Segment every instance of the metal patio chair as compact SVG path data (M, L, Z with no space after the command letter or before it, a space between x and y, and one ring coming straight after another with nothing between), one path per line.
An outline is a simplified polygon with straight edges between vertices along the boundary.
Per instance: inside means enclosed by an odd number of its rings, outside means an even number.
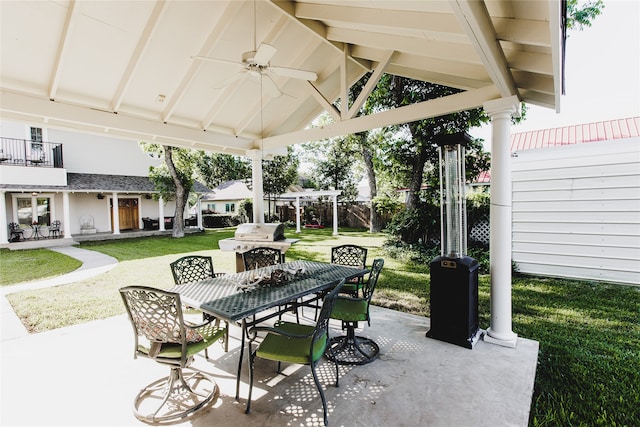
M372 361L379 355L379 346L371 339L355 335L355 330L358 326L358 321L367 321L370 326L370 316L369 309L373 293L377 284L378 278L384 264L384 260L379 258L373 261L373 265L367 281L362 285L363 297L356 297L341 295L337 299L330 318L342 321L342 328L346 330L346 335L331 338L331 352L327 352L327 357L339 364L346 365L362 365Z
M191 282L203 280L209 278L224 276L226 273L214 273L212 257L193 255L188 255L173 261L170 265L175 284L180 285ZM207 313L203 313L203 320L215 319L218 326L221 321L212 315ZM228 322L225 322L225 328L227 332L224 345L226 351L228 351ZM205 348L205 356L208 360L208 350Z
M61 221L59 220L54 220L48 228L48 236L51 237L56 238L60 237L61 225Z
M11 222L10 224L9 222L10 241L16 241L23 240L25 239L24 235L24 231L20 226L20 224L13 222Z
M254 269L279 264L284 262L284 258L280 250L278 249L266 247L257 247L244 252L242 255L245 271L253 270Z
M368 249L357 245L349 244L339 246L332 247L331 252L331 263L362 268L365 268ZM361 276L347 281L341 292L351 294L356 298L362 286L363 277Z
M246 413L250 413L255 361L256 357L279 362L277 372L281 374L281 363L296 363L310 366L314 382L322 399L324 418L324 425L328 427L328 415L326 399L316 371L317 366L326 351L330 351L328 330L329 318L335 303L337 295L344 283L343 279L332 291L325 296L323 302L318 319L315 325L306 325L282 321L278 322L272 327L254 327L247 332L250 336L262 332L268 332L254 351L250 352L250 375L249 392ZM335 385L338 386L339 379L338 364L334 362L335 366L336 380Z
M266 247L257 247L244 252L242 255L245 271L249 271L255 269L269 266L279 264L284 262L284 256L280 250L278 249ZM299 321L298 304L292 304L292 312L295 313L297 321Z
M142 389L134 399L134 416L141 421L155 425L170 424L189 417L216 399L219 394L219 389L213 378L204 373L188 367L197 353L225 337L226 331L213 324L212 319L196 325L185 322L179 293L142 286L128 286L119 290L134 331L134 358L145 357L170 367L170 375L155 381Z

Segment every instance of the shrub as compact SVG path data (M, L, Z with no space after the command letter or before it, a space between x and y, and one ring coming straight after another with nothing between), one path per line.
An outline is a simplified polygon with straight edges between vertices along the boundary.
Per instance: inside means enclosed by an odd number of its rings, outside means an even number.
M242 222L240 217L236 215L203 215L203 226L206 228L221 228L235 226Z

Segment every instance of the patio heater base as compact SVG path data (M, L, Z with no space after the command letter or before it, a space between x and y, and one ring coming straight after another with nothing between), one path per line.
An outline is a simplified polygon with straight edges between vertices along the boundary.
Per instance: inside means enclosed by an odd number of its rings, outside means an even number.
M146 423L157 425L172 424L179 420L185 419L215 400L219 394L219 388L211 377L199 371L187 368L181 368L172 366L170 375L152 383L140 391L134 402L134 414L137 419Z

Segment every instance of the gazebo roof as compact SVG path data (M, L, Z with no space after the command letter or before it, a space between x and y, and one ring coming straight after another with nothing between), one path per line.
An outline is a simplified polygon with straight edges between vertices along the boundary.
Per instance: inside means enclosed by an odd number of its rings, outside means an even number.
M488 1L345 1L323 0L281 1L60 1L1 1L0 115L6 118L132 139L243 155L254 149L277 152L287 145L474 108L489 100L516 95L522 101L559 110L563 55L561 1L492 0ZM350 111L338 111L333 104L347 93L348 87L372 70L374 81L384 72L463 89L463 93L370 117L353 118L361 99L355 100ZM244 53L255 50L273 66L309 71L318 75L314 82L288 77L297 71L281 70L284 74L247 72L240 64ZM324 110L331 114L335 122L320 129L304 130ZM279 96L267 90L272 80L283 95ZM208 61L201 57L227 61Z

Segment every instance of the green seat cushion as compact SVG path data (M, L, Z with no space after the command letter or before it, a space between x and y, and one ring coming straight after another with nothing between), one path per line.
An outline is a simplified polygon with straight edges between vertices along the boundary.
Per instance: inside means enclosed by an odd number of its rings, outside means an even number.
M368 303L366 300L343 298L340 297L336 299L334 307L331 314L331 318L346 321L367 321L367 313Z
M194 355L198 353L214 343L216 341L222 338L226 332L224 328L217 327L212 324L207 325L197 329L197 334L188 333L188 340L193 340L187 343L187 357ZM177 343L163 343L156 357L160 358L179 359L181 358L181 344ZM150 348L139 344L139 350L144 353L149 354ZM186 329L190 331L194 330Z
M291 363L306 364L310 364L311 359L309 354L311 342L311 337L305 338L294 338L272 333L268 333L257 349L256 354L260 358ZM304 325L286 322L282 322L275 327L287 333L302 335L311 335L315 326ZM313 362L319 360L323 355L325 351L327 343L327 338L325 334L314 344L313 355Z

